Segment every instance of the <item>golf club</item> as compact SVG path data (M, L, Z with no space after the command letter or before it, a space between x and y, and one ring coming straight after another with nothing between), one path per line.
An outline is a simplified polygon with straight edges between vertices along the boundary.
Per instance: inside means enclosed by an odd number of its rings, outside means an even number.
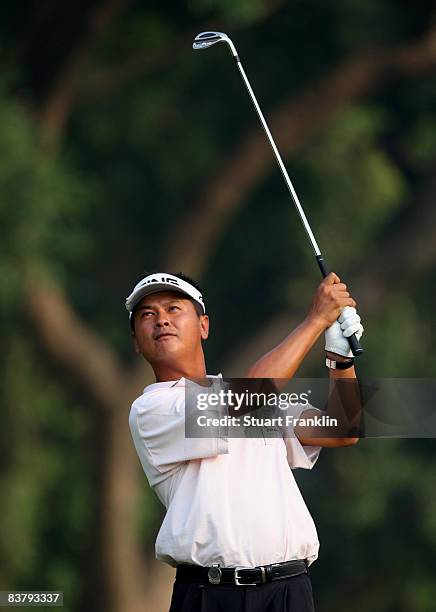
M226 43L229 47L255 108L273 151L287 186L313 248L317 262L323 276L326 277L328 273L328 269L306 217L298 197L290 179L279 152L249 82L242 65L236 49L232 41L225 33L219 32L203 32L196 36L193 43L193 50L199 50L206 49L218 43ZM357 356L363 353L363 349L360 345L355 333L347 338L351 348L353 355Z

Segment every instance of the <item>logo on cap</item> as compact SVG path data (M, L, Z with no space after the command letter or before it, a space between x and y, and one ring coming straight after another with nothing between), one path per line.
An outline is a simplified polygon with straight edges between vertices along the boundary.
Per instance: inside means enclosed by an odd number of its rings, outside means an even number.
M172 284L178 286L180 286L179 282L174 278L162 276L159 280L159 278L153 278L151 279L147 278L142 281L138 286L137 288L147 285L154 282L159 282Z

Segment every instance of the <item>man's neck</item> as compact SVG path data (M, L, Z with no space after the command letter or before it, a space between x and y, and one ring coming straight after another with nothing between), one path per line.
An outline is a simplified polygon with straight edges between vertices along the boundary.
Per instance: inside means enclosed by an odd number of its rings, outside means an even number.
M191 364L187 367L181 364L177 365L165 364L152 364L156 379L156 382L176 381L182 378L191 379L200 379L206 377L206 367L204 361L200 364Z

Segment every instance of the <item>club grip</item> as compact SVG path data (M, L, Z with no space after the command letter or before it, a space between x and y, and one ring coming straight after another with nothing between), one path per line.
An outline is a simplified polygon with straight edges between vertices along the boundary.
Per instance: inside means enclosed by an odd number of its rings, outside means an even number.
M348 342L349 342L350 348L354 356L358 356L363 353L363 349L360 344L355 334L353 334L347 338ZM324 279L328 275L329 274L324 258L320 255L316 255L316 259L321 272Z

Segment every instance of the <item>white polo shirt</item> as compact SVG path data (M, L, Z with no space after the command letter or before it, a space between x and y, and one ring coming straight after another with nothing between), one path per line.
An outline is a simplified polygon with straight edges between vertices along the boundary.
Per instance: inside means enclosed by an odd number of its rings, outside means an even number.
M234 438L185 438L185 378L177 381L155 383L146 387L142 395L132 403L129 419L129 423L135 447L148 481L167 511L156 540L156 558L174 567L178 564L185 563L207 566L218 563L225 567L252 567L295 559L307 559L310 564L318 557L319 544L316 529L290 468L313 468L322 447L302 446L296 437ZM312 406L299 406L293 413L296 417ZM219 375L207 377L212 380L223 378Z

